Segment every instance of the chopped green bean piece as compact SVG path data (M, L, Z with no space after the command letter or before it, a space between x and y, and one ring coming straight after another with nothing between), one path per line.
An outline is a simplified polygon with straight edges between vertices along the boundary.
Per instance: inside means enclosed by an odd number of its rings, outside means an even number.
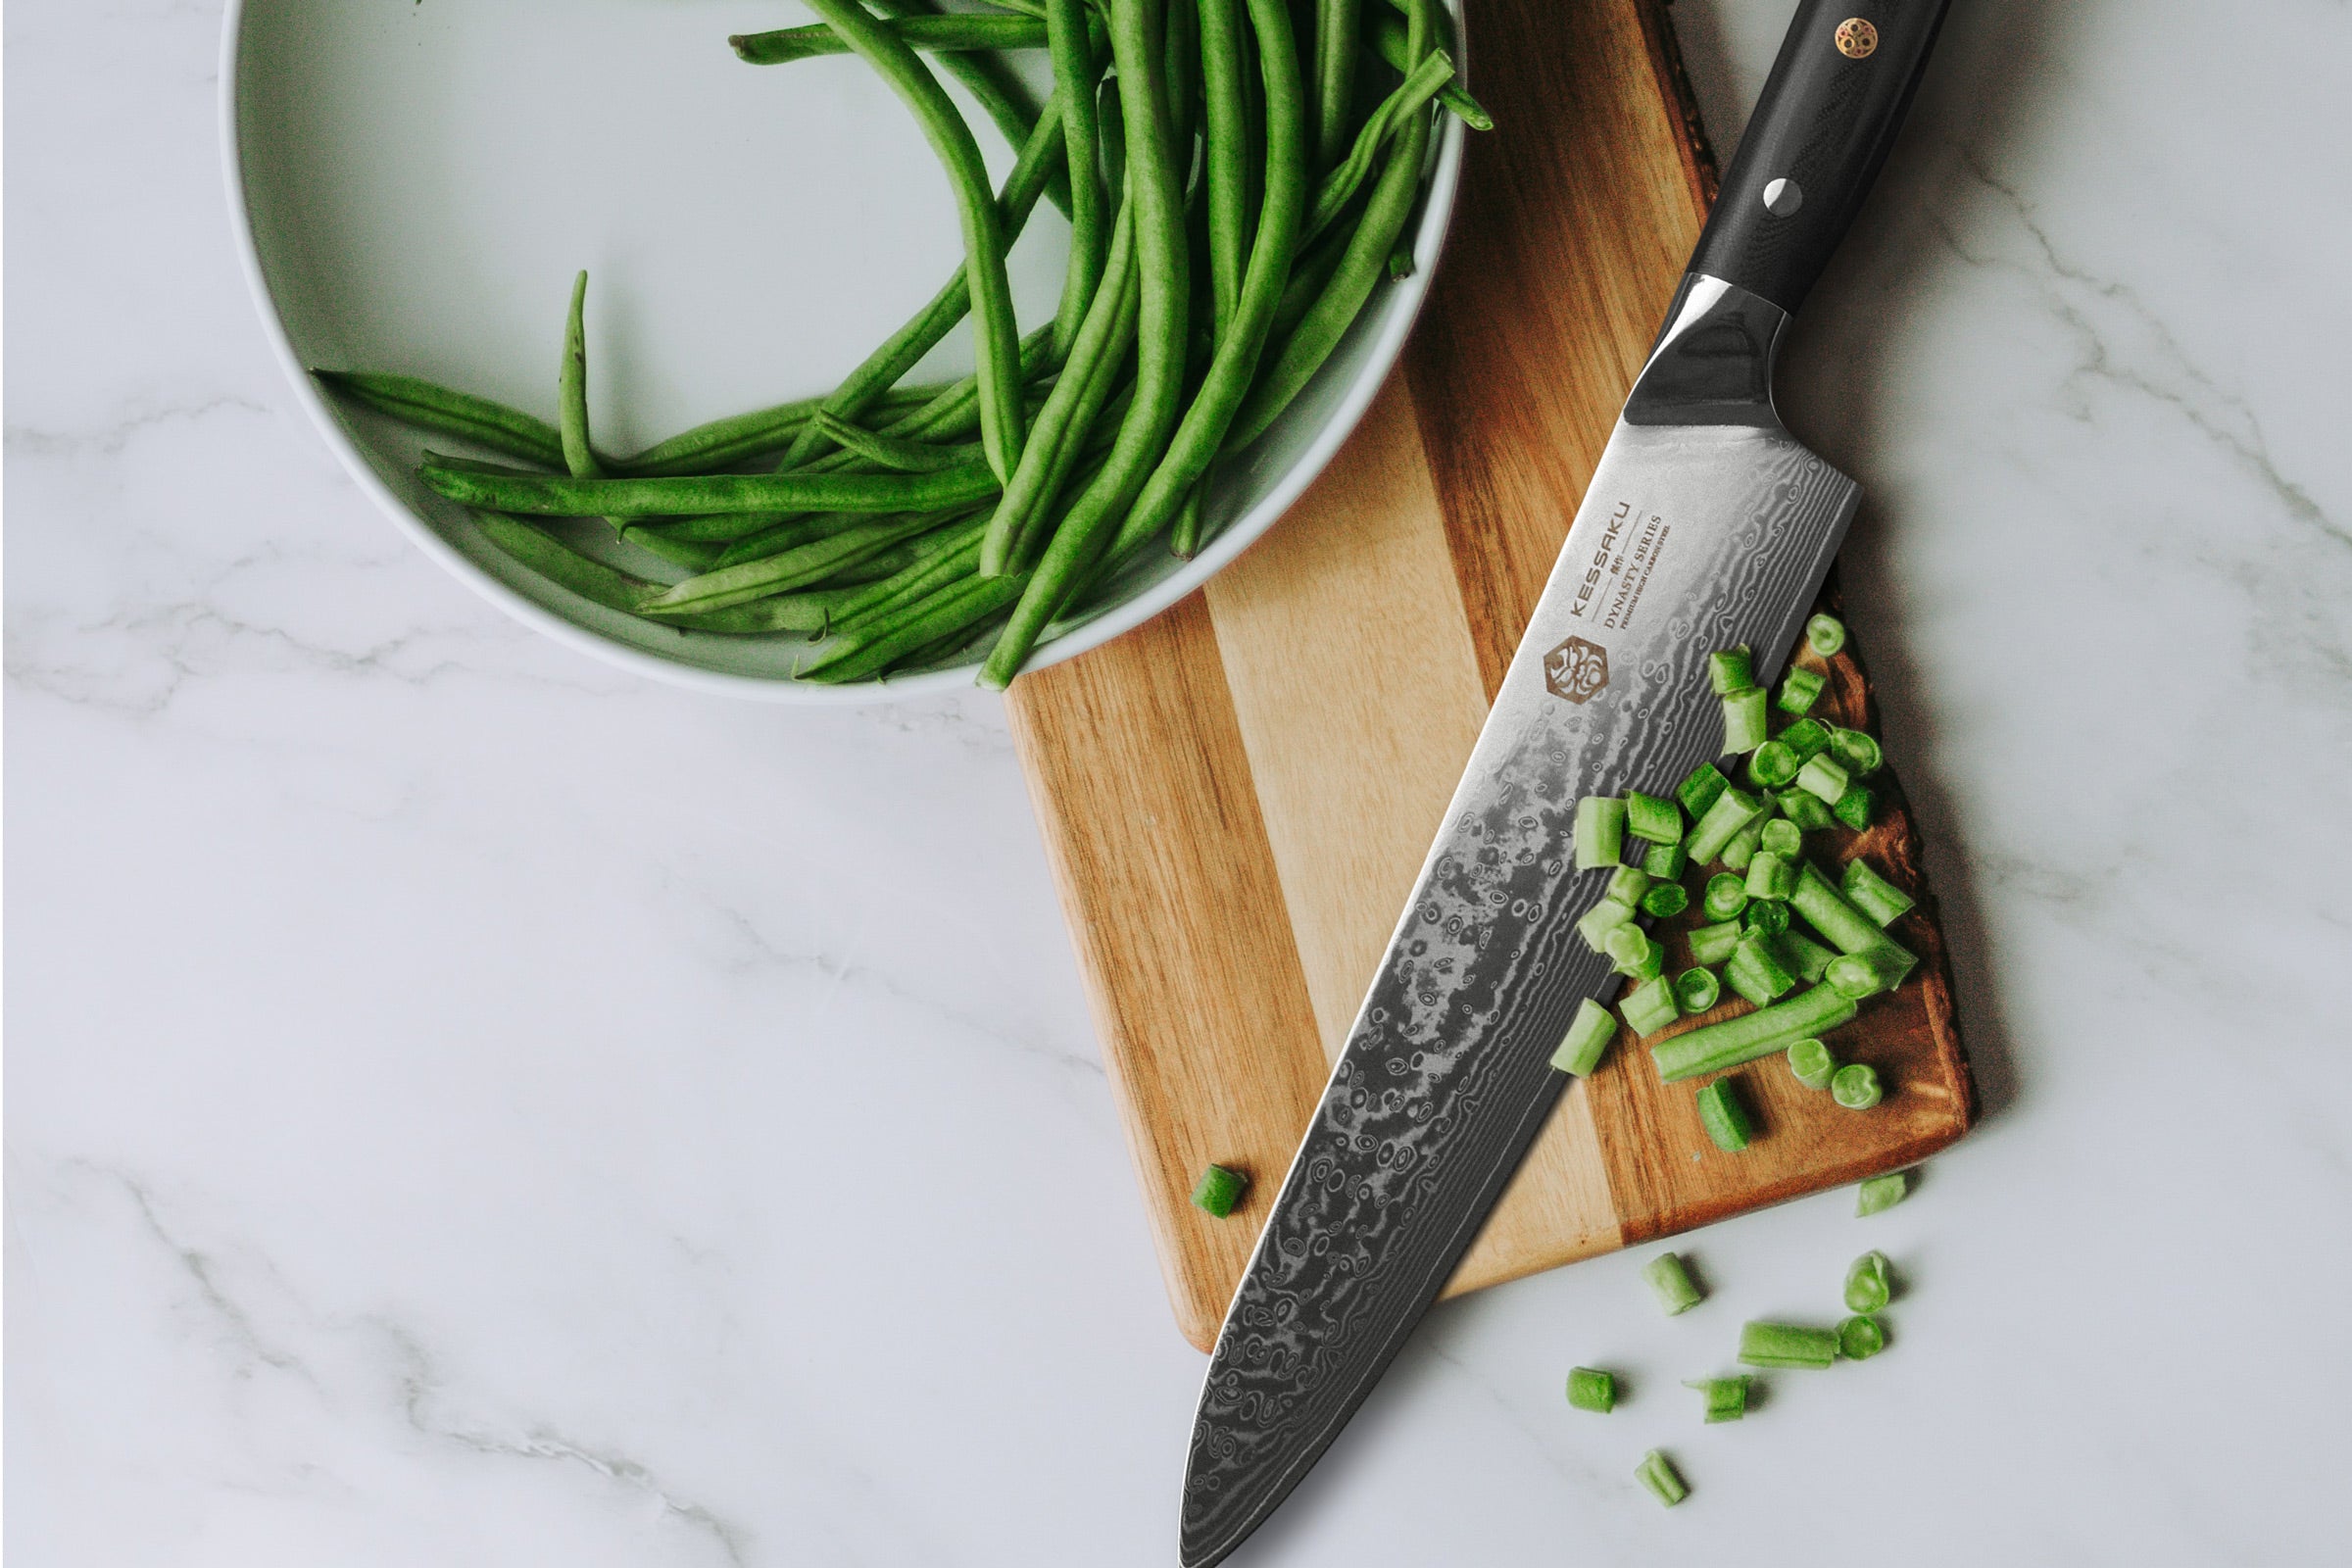
M1678 882L1663 881L1650 888L1643 898L1641 906L1643 912L1655 917L1668 918L1683 912L1689 904L1689 894Z
M1613 1408L1616 1396L1615 1380L1612 1374L1604 1370L1577 1367L1570 1370L1567 1382L1567 1399L1572 1407L1596 1413L1609 1413Z
M1673 984L1678 1002L1686 1015L1703 1012L1714 1006L1720 999L1721 983L1713 971L1702 966L1695 966L1683 971L1674 978Z
M1616 1032L1617 1020L1607 1009L1589 998L1580 1003L1577 1014L1550 1059L1550 1065L1557 1070L1581 1077L1591 1075Z
M1710 654L1708 666L1711 687L1717 696L1728 696L1754 686L1751 652L1746 644Z
M1604 950L1620 972L1636 979L1651 978L1662 969L1663 949L1641 928L1629 922L1613 926L1604 938Z
M1696 1106L1701 1124L1712 1142L1721 1152L1734 1152L1745 1150L1757 1130L1753 1116L1737 1090L1734 1080L1722 1077L1704 1086L1696 1095Z
M1774 899L1752 899L1741 916L1742 934L1758 934L1777 939L1788 932L1790 917L1786 901Z
M1806 791L1792 789L1779 792L1774 802L1785 817L1802 831L1809 832L1829 828L1837 821L1831 807Z
M1677 789L1677 798L1690 819L1694 823L1700 820L1729 785L1729 780L1712 762L1700 764Z
M1751 1379L1743 1374L1726 1377L1685 1380L1685 1386L1700 1393L1703 1399L1705 1423L1711 1424L1741 1419L1745 1414Z
M1855 1004L1829 987L1817 986L1740 1016L1697 1027L1652 1047L1652 1059L1663 1083L1721 1071L1785 1050L1799 1039L1818 1036L1849 1021L1858 1013Z
M1850 1063L1838 1069L1832 1081L1832 1096L1839 1105L1849 1109L1862 1110L1876 1106L1883 1098L1882 1086L1876 1070L1866 1063Z
M1729 958L1742 933L1738 919L1728 919L1721 922L1694 927L1689 934L1689 943L1692 956L1699 964L1712 965L1721 963Z
M1750 861L1745 874L1744 888L1750 900L1787 900L1793 890L1795 875L1794 867L1788 859L1768 850L1759 849Z
M1795 887L1789 897L1795 911L1842 952L1850 955L1888 949L1906 958L1911 956L1886 936L1883 930L1846 901L1842 894L1809 861L1799 866Z
M1644 1455L1637 1469L1637 1479L1663 1504L1670 1507L1680 1503L1689 1494L1687 1486L1668 1458L1659 1450L1653 1449Z
M1721 700L1725 723L1725 737L1723 749L1727 754L1751 752L1768 740L1768 699L1761 688L1750 687L1725 696Z
M1639 1036L1645 1038L1681 1017L1681 1010L1671 984L1660 975L1653 975L1635 987L1620 1003L1620 1010L1626 1023Z
M1863 731L1839 728L1831 733L1831 749L1842 763L1855 775L1864 775L1877 771L1884 763L1884 752L1878 740Z
M1807 984L1818 984L1826 977L1829 967L1838 956L1832 950L1819 944L1791 927L1779 934L1779 945L1784 957Z
M1838 1335L1840 1353L1847 1359L1857 1360L1866 1359L1879 1353L1886 1348L1886 1338L1884 1327L1876 1317L1868 1315L1855 1315L1842 1320L1838 1326Z
M1825 659L1831 658L1842 650L1847 639L1847 629L1838 618L1827 613L1818 613L1811 617L1806 628L1806 643L1815 654Z
M1611 899L1604 899L1577 921L1577 929L1581 938L1596 952L1606 953L1606 937L1610 931L1632 920L1635 911L1632 906Z
M1738 1359L1745 1364L1761 1367L1822 1369L1833 1365L1838 1355L1838 1339L1836 1331L1753 1321L1742 1326Z
M1760 1007L1788 994L1796 984L1795 976L1779 957L1772 939L1761 932L1743 936L1725 968L1724 979L1733 989Z
M1857 1186L1856 1217L1866 1217L1883 1211L1899 1203L1907 1197L1912 1175L1907 1169L1868 1178Z
M1229 1216L1242 1200L1250 1184L1250 1178L1245 1174L1211 1162L1205 1170L1192 1196L1193 1203L1212 1216L1220 1218Z
M1684 825L1681 809L1675 801L1631 790L1626 797L1628 814L1627 831L1634 837L1657 844L1677 844L1683 839Z
M1585 870L1616 865L1620 862L1623 832L1626 818L1626 803L1620 798L1592 796L1579 800L1574 836L1578 869Z
M1733 872L1744 872L1760 847L1764 820L1759 817L1740 830L1724 849L1720 857L1721 863Z
M1896 988L1915 961L1910 955L1889 943L1885 948L1868 950L1859 954L1839 956L1832 960L1825 972L1830 985L1844 995L1857 1001Z
M1653 844L1644 854L1642 869L1652 878L1663 881L1675 881L1681 878L1688 866L1687 851L1679 844Z
M1825 1043L1817 1038L1808 1038L1797 1042L1788 1048L1788 1060L1792 1075L1806 1088L1818 1091L1828 1090L1838 1066L1835 1056Z
M1834 808L1849 787L1850 781L1845 769L1826 756L1817 756L1804 763L1796 776L1797 785Z
M1794 823L1784 818L1775 817L1764 824L1759 849L1788 860L1792 860L1801 854L1803 833Z
M1644 868L1633 866L1619 866L1612 875L1606 895L1608 900L1630 907L1637 906L1651 885L1651 876Z
M1702 1294L1678 1254L1668 1251L1660 1254L1643 1266L1642 1275L1665 1313L1670 1316L1679 1315L1700 1302Z
M1817 672L1791 666L1785 675L1777 703L1781 710L1799 715L1808 714L1826 684L1826 678Z
M1765 807L1759 800L1734 787L1726 786L1693 829L1684 845L1692 863L1704 864L1716 858L1738 834L1765 812Z
M1837 819L1857 832L1865 831L1869 826L1875 806L1875 796L1869 788L1859 785L1852 785L1840 796L1832 808Z
M1702 909L1710 920L1727 921L1735 919L1746 906L1748 900L1744 878L1729 872L1721 872L1711 877L1705 886L1702 896Z
M1888 882L1864 860L1857 858L1847 863L1842 874L1842 894L1855 907L1883 928L1913 907L1915 901Z
M1795 777L1803 761L1793 750L1778 739L1765 742L1751 754L1747 770L1748 782L1762 789L1773 789L1789 784Z
M1850 1313L1875 1313L1887 1305L1891 1298L1891 1284L1888 1260L1883 1252L1874 1250L1857 1257L1847 1271L1843 1286L1843 1300Z
M1776 738L1796 754L1799 763L1832 748L1834 739L1831 729L1816 718L1802 717L1788 725Z

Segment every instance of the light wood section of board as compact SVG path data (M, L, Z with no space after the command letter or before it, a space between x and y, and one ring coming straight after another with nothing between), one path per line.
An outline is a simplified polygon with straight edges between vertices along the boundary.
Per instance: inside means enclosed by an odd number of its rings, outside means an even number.
M1390 380L1333 466L1273 532L1206 585L1205 598L1327 1058L1335 1062L1487 713L1488 705L1404 381Z
M1401 374L1389 381L1343 452L1283 523L1204 589L1228 686L1327 1061L1337 1059L1488 713L1489 703L1439 504L1419 443L1411 393ZM1553 1117L1446 1289L1450 1296L1619 1246L1606 1172L1584 1095L1576 1093Z

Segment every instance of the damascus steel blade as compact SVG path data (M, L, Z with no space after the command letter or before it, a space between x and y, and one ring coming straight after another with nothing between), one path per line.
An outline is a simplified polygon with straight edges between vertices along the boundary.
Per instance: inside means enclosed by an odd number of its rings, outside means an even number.
M1692 278L1602 458L1405 909L1278 1197L1214 1350L1196 1423L1182 1503L1181 1557L1187 1568L1217 1563L1290 1493L1371 1391L1472 1240L1568 1081L1548 1060L1583 999L1608 1000L1618 984L1608 961L1578 940L1573 922L1603 897L1609 872L1575 870L1571 830L1577 799L1637 788L1662 795L1722 748L1722 716L1705 672L1710 651L1745 642L1768 678L1791 646L1858 502L1858 487L1789 436L1769 410L1769 360L1785 315L1713 279Z

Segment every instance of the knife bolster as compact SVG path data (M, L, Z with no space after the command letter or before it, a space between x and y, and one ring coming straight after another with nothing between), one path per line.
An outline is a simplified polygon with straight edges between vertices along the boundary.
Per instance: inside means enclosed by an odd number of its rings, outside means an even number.
M1625 406L1622 416L1628 424L1719 424L1781 428L1773 404L1772 381L1777 348L1790 316L1776 304L1724 279L1692 271L1684 278L1657 342Z

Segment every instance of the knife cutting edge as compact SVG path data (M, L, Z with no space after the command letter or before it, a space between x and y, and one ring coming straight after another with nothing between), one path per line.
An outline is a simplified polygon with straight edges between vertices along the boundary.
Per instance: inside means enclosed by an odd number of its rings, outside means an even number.
M1649 360L1638 377L1231 1305L1211 1357L1192 1440L1181 1511L1181 1562L1202 1568L1222 1560L1282 1502L1358 1408L1452 1271L1567 1084L1548 1058L1583 1000L1608 1001L1619 983L1608 960L1577 940L1573 923L1604 896L1609 872L1575 870L1570 831L1578 799L1641 789L1661 794L1722 750L1721 716L1705 671L1710 651L1748 643L1765 683L1786 658L1857 506L1859 486L1792 438L1772 407L1772 370L1778 343L1873 184L1923 73L1949 0L1802 0Z

